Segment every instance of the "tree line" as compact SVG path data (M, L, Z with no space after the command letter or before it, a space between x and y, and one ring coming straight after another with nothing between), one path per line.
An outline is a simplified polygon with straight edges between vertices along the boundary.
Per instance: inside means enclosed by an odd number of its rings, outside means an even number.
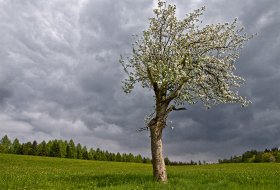
M95 149L91 148L88 150L86 146L83 146L79 143L76 145L72 139L70 141L64 140L51 140L47 142L43 141L39 143L35 140L32 142L20 143L18 139L10 140L6 134L0 141L0 153L16 154L25 155L43 156L50 157L68 158L77 159L91 160L106 161L128 162L143 163L151 163L152 161L150 158L141 156L140 154L136 155L136 156L131 153L113 153L99 149L99 148ZM206 164L206 161L201 162L201 161L196 162L191 160L190 162L183 162L171 161L167 156L164 159L166 165L180 166L181 165L197 165Z
M221 159L220 158L219 163L254 163L271 162L275 162L280 163L280 148L275 148L277 147L270 149L266 149L263 151L259 151L255 150L247 151L241 155L239 156L233 156L228 159Z
M43 156L50 157L68 158L77 159L91 160L106 161L131 162L140 163L152 163L150 158L143 157L139 154L135 156L131 153L127 154L128 153L113 153L99 149L99 148L95 149L91 148L88 150L86 146L83 146L79 143L76 145L72 139L70 141L64 140L51 140L47 142L43 141L39 143L35 140L32 142L20 143L17 138L11 141L6 134L0 141L0 153L5 153L25 155Z

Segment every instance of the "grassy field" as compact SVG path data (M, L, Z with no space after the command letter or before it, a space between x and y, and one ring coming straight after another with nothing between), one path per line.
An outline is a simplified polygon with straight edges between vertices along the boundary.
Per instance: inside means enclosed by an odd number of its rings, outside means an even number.
M146 164L126 163L78 160L29 156L0 154L0 189L78 189L147 189L183 189L197 190L205 189L209 190L230 189L248 189L253 190L260 189L267 190L280 189L280 164L271 163L263 164L229 164L213 165L191 166L184 166L168 167L169 182L166 184L158 184L152 181L152 169L151 165Z

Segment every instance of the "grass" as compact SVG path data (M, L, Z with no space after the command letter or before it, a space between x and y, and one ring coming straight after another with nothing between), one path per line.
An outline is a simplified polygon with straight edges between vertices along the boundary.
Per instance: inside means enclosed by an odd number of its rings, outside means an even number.
M148 164L127 163L113 162L91 161L68 159L16 155L0 154L0 189L65 189L127 189L131 190L150 189L163 189L182 190L184 189L197 190L205 189L210 190L220 190L241 189L256 190L260 189L267 190L280 189L280 164L273 163L259 164L230 164L191 166L173 166L167 168L168 172L169 180L168 184L161 184L155 183L152 179L152 166Z

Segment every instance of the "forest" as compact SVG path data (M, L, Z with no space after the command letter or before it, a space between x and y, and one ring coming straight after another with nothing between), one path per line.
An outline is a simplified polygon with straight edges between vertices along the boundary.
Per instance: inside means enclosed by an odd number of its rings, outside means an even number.
M90 160L105 161L128 162L140 163L144 163L151 164L151 159L147 157L144 157L139 154L135 155L131 153L114 153L107 151L102 150L99 148L94 149L92 148L88 149L87 147L80 144L80 143L76 144L72 139L68 141L66 140L56 140L43 141L39 143L35 140L32 142L21 143L16 137L14 140L10 140L6 134L0 141L0 153L27 155L51 157L67 158L76 159ZM182 162L172 161L167 157L164 158L166 165L197 165L206 164L206 161L201 162L201 161L196 162L191 160L190 162Z
M247 151L241 155L239 156L233 156L228 159L221 159L220 158L219 163L258 163L271 162L275 162L280 163L280 148L275 147L275 148L270 149L266 149L263 151L259 151L255 150Z
M52 157L67 158L89 160L108 161L127 162L142 163L146 163L150 164L152 160L148 157L144 157L139 154L135 155L131 153L114 153L107 151L102 150L99 148L94 149L92 148L88 149L87 147L80 144L81 143L76 144L72 139L68 141L66 140L56 140L43 141L39 143L35 140L32 142L20 143L19 139L10 140L6 134L0 141L0 153L27 155L41 156ZM227 159L219 159L217 163L256 163L273 162L280 163L280 148L275 147L271 149L266 149L263 151L251 150L246 152L239 156L232 156ZM200 161L196 162L191 160L190 162L182 162L172 161L167 157L165 157L165 165L198 165L207 164L207 161Z

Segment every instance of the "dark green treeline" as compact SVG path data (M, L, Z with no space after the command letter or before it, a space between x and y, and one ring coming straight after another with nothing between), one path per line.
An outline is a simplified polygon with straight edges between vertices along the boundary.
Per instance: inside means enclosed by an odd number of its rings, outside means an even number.
M118 153L111 153L107 151L100 150L99 148L95 149L91 148L88 150L86 146L83 146L79 143L76 145L73 140L68 141L64 140L51 140L47 142L43 141L39 143L36 141L23 143L21 144L17 138L11 141L6 134L0 141L0 153L5 153L27 155L41 156L54 157L64 158L81 159L87 160L110 161L126 162L145 163L151 163L151 160L140 155L134 155L130 153L129 154L123 153L124 154Z
M124 162L147 163L151 163L151 159L147 157L143 157L139 154L135 156L131 153L111 153L107 151L104 151L98 148L96 149L91 148L88 150L86 146L83 146L79 143L76 145L73 140L68 141L64 140L51 140L47 142L43 141L38 144L37 141L29 142L21 144L17 138L11 141L6 134L0 141L0 153L16 154L27 155L41 156L54 157L64 158L81 159L87 160L110 161ZM206 164L205 160L202 162L200 161L196 162L191 160L190 162L182 162L170 161L168 157L165 157L165 164L168 165L180 166L181 165L197 165Z
M271 162L275 162L280 163L280 149L278 148L274 148L270 149L266 149L263 151L259 151L255 150L247 151L240 156L234 156L228 159L223 159L219 160L219 163L256 163Z

